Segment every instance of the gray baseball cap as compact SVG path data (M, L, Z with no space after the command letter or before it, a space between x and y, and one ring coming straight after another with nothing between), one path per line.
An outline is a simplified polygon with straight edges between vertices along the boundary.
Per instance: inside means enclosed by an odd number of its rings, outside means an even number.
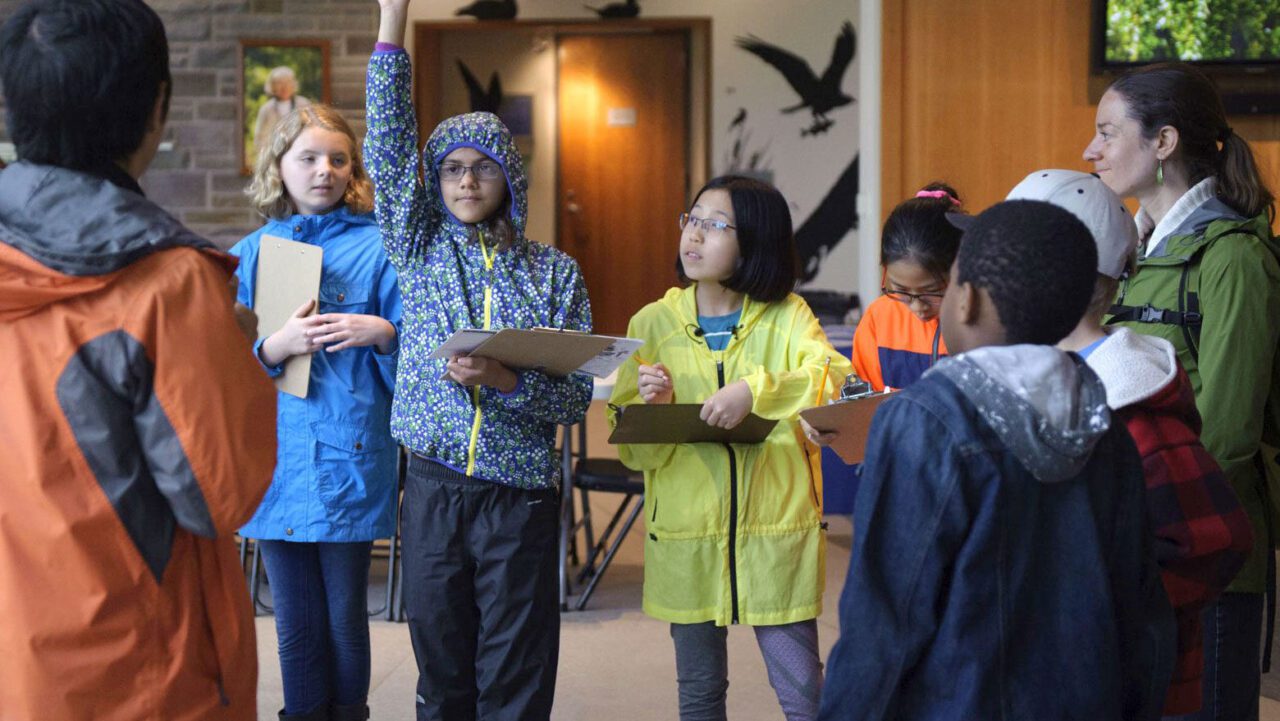
M1040 200L1056 205L1072 213L1088 228L1095 240L1098 256L1098 273L1117 279L1123 277L1139 241L1134 220L1120 198L1095 174L1059 169L1037 170L1028 175L1009 192L1005 200ZM964 229L972 222L973 216L957 213L948 213L947 218L955 226Z
M1097 245L1099 273L1115 279L1123 277L1139 242L1134 219L1119 197L1096 175L1072 170L1046 169L1031 173L1011 190L1006 199L1042 200L1059 206L1075 215L1091 232Z

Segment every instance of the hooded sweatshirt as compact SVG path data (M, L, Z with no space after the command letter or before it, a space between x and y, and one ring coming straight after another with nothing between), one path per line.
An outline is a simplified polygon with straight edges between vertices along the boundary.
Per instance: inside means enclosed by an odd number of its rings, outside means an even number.
M252 719L256 717L256 646L247 590L230 535L251 516L270 480L275 460L275 393L231 313L233 258L217 251L142 196L104 179L63 169L18 162L0 173L0 478L6 483L0 506L0 717L19 719Z
M941 361L918 382L884 403L873 420L854 519L855 536L848 577L840 603L841 637L831 653L820 719L1158 719L1172 664L1174 627L1168 603L1160 584L1146 521L1142 469L1128 432L1112 423L1101 382L1079 358L1046 346L984 347Z
M1086 360L1105 385L1108 405L1128 429L1142 458L1147 490L1146 501L1164 586L1176 613L1178 654L1164 715L1185 715L1201 708L1203 664L1201 610L1227 586L1251 551L1253 540L1247 516L1219 467L1199 441L1200 418L1188 378L1179 365L1173 345L1163 339L1136 333L1124 327L1113 330Z
M565 253L523 237L527 218L527 179L519 152L504 124L491 113L472 113L448 119L434 130L423 153L425 184L419 181L416 126L411 94L411 69L406 51L375 52L368 67L365 163L375 186L376 215L388 256L398 273L404 310L400 357L391 420L392 435L416 454L437 461L467 475L520 488L551 488L559 482L560 464L554 449L556 425L575 423L583 419L592 394L591 380L583 375L557 379L535 370L519 371L517 387L509 394L489 387L466 388L444 377L447 361L428 356L457 330L547 327L590 332L591 318L586 288L577 263ZM463 146L480 151L501 165L506 178L514 240L505 251L493 248L447 210L439 192L438 164L446 155Z

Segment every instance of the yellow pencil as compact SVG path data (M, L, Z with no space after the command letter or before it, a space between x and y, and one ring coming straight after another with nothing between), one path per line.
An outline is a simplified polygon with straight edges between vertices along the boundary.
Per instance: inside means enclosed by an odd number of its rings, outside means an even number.
M830 355L825 360L823 376L817 391L817 396L814 402L815 406L819 405L822 400L825 387L828 377L831 360Z

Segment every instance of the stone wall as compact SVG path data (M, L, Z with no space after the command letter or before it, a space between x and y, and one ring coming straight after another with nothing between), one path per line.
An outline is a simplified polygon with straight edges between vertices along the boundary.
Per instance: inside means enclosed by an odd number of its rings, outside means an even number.
M166 136L173 149L161 152L141 183L150 197L184 221L187 225L226 247L261 224L242 193L248 178L241 175L238 149L238 59L240 39L326 39L330 41L331 100L354 124L359 135L364 133L364 70L376 39L377 5L371 0L150 0L150 4L164 20L169 38L174 90ZM0 18L7 18L18 5L17 0L0 0ZM0 140L8 139L0 122Z

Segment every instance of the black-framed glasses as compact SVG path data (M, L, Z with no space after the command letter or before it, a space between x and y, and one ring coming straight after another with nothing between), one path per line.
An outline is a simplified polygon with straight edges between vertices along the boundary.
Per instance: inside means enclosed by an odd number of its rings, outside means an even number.
M939 292L929 293L914 293L882 287L881 290L882 294L898 302L908 305L917 300L928 306L937 306L941 304L944 294Z
M722 220L698 218L688 213L681 213L678 218L679 227L683 231L690 223L695 227L699 227L706 232L721 232L727 229L736 229L736 226L730 224Z
M455 162L444 162L439 167L439 175L442 181L455 182L460 181L469 170L477 180L493 180L499 178L502 174L502 168L498 163L488 160L484 160L470 166Z

